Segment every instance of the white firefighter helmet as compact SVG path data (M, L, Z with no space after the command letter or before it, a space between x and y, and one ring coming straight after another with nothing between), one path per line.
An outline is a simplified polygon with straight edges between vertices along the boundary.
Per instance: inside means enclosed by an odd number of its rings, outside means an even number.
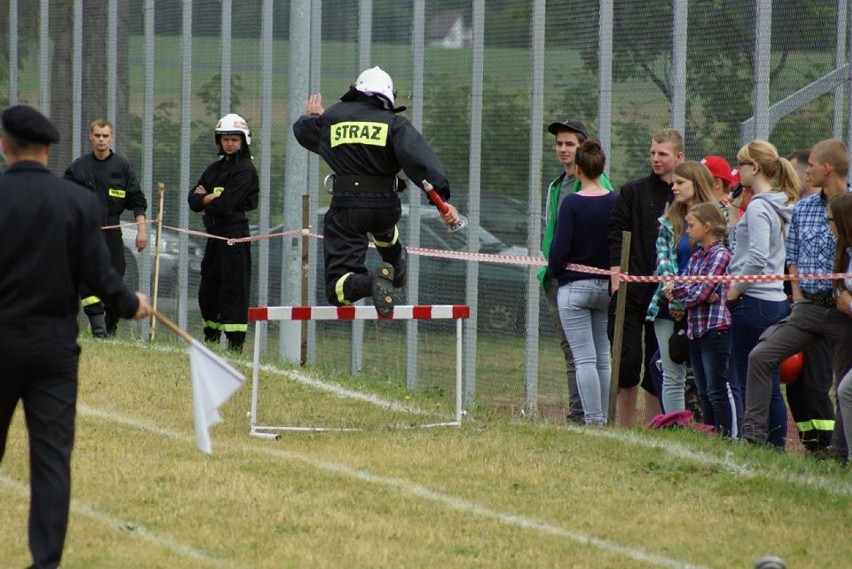
M377 66L362 72L358 77L354 86L356 90L365 94L370 95L380 96L387 100L393 106L395 103L395 93L391 77L383 70Z
M221 118L216 125L215 130L215 134L217 145L220 135L231 134L242 134L247 146L251 144L251 132L247 123L244 118L239 115L234 113L230 113Z

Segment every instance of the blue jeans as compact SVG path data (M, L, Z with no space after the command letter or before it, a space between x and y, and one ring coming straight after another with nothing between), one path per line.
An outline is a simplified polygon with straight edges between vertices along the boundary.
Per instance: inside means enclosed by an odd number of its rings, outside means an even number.
M583 406L585 422L589 424L604 425L607 421L607 415L611 370L610 345L607 333L609 298L609 282L605 279L587 279L569 283L559 288L557 299L560 318L573 355L578 389Z
M704 423L715 426L723 436L734 436L739 432L735 423L736 405L728 383L730 344L729 330L711 330L699 338L689 341L690 356L694 377L700 400Z
M653 322L662 364L662 370L663 378L661 395L661 405L666 413L681 411L686 408L685 395L685 387L687 371L687 364L679 364L672 361L669 354L669 340L675 329L675 321L659 317Z
M738 433L742 434L744 402L748 367L748 356L757 344L760 336L767 329L789 315L790 309L787 301L770 301L757 299L746 294L734 301L727 304L732 316L731 337L731 356L733 373L730 378L731 388L736 402ZM767 441L774 446L783 448L787 429L787 410L780 388L780 379L777 367L772 376L772 391L767 429L768 436Z

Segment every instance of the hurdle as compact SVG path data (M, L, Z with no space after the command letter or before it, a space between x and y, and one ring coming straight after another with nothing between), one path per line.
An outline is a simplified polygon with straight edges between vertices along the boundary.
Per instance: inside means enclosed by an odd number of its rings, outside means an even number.
M294 321L313 320L317 321L390 320L456 320L456 382L455 413L453 421L425 424L418 427L425 428L447 426L461 426L464 413L462 407L463 386L462 379L463 329L462 320L469 318L469 305L402 305L394 307L393 314L386 316L380 316L373 306L300 306L254 307L249 308L249 321L255 322L255 330L253 354L251 407L248 416L250 420L250 436L266 439L277 439L281 431L299 431L318 432L329 431L342 432L363 430L358 428L343 428L308 426L258 425L259 385L260 357L262 332L270 321Z

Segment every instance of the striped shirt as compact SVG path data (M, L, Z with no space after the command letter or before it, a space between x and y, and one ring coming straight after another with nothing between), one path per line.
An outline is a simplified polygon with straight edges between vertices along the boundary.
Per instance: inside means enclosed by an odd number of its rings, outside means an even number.
M729 287L729 283L675 282L673 288L673 297L682 300L687 309L687 336L691 339L699 338L709 331L730 329L731 316L726 304ZM731 252L718 240L706 251L702 246L691 257L684 275L725 275L731 258ZM715 292L718 297L714 302L708 302Z

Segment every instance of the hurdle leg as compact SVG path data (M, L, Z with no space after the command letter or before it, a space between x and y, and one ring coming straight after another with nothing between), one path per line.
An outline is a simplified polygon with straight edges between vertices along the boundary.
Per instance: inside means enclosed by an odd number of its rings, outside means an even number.
M261 325L265 332L266 321L258 321L256 324L254 341L252 373L252 385L251 408L249 413L250 423L250 435L255 437L267 439L274 439L278 438L276 434L260 432L256 430L257 418L257 412L259 393L259 368L261 337Z
M463 410L462 405L463 396L462 377L463 364L462 360L463 350L463 342L462 338L463 330L463 320L457 317L456 322L456 415L455 419L460 425L462 421Z

